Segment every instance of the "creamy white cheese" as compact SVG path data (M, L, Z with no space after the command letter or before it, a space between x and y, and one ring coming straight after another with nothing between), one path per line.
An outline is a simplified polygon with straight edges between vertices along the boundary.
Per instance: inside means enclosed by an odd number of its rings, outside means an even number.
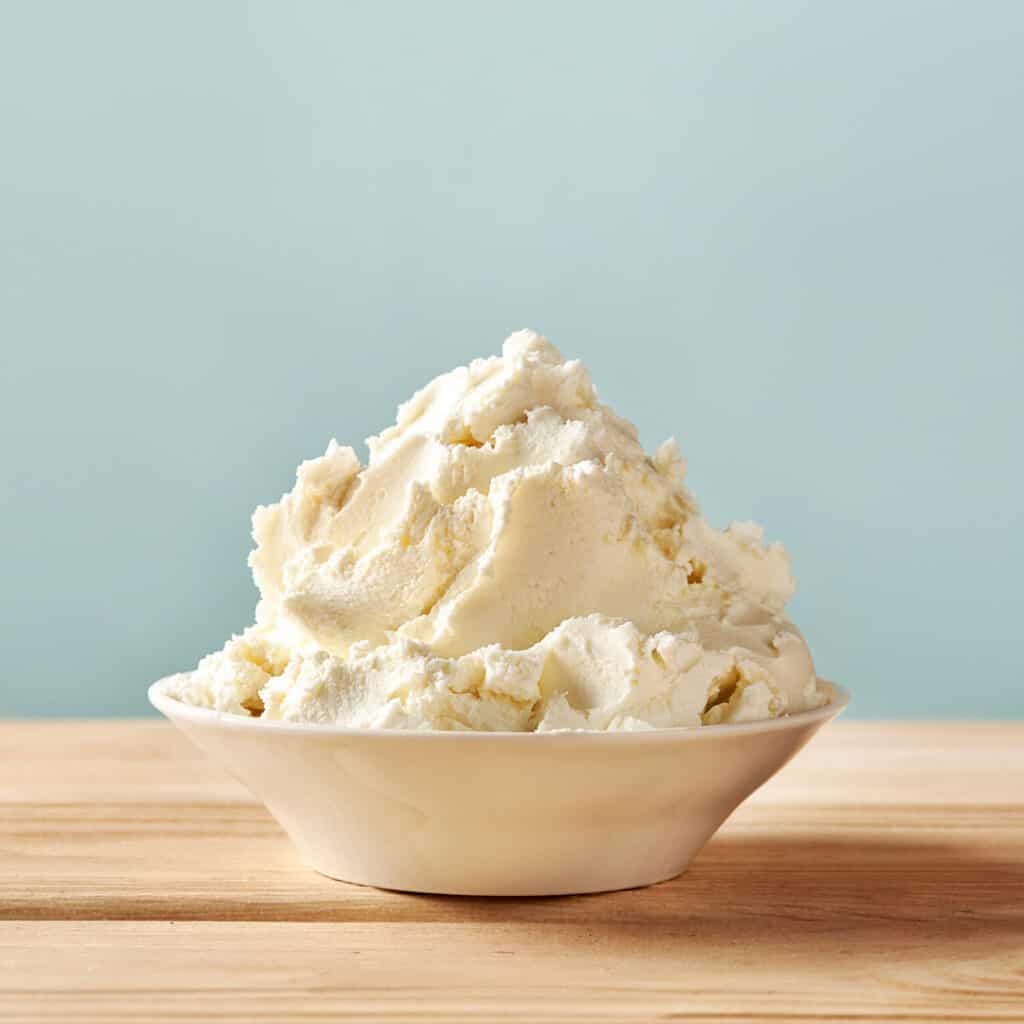
M640 446L634 426L600 404L586 369L530 330L509 337L501 357L479 360L437 378L400 407L395 425L369 441L370 462L362 468L354 451L331 442L324 456L301 464L293 491L253 515L254 550L249 561L261 595L254 626L176 680L178 696L198 705L278 719L369 727L494 730L625 729L697 725L767 718L825 703L806 644L782 611L794 587L783 548L764 546L760 527L744 522L718 532L704 521L682 483L686 469L674 441L667 441L651 459Z

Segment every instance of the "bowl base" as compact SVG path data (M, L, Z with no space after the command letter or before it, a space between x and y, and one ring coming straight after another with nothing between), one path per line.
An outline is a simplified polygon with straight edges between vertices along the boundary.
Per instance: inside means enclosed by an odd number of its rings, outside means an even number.
M307 864L315 872L333 881L390 892L425 895L464 897L517 898L549 898L567 896L590 895L644 888L670 881L682 875L688 869L689 863L668 874L650 878L634 879L624 878L620 881L596 885L567 886L563 884L519 886L513 885L475 887L471 885L436 886L365 880L356 880Z

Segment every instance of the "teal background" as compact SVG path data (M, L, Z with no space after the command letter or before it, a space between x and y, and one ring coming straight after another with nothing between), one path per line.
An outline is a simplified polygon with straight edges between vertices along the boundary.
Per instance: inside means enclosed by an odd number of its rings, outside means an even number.
M355 442L391 422L395 405L435 373L497 349L509 330L531 325L589 364L604 399L637 422L649 447L674 432L691 463L690 482L712 522L754 517L789 548L800 590L792 606L824 673L854 690L853 716L1021 717L1022 415L1024 4L991 2L419 3L0 2L0 403L3 669L0 716L145 714L145 685L196 660L250 621L255 597L245 564L250 510L288 489L297 462L321 452L331 436Z

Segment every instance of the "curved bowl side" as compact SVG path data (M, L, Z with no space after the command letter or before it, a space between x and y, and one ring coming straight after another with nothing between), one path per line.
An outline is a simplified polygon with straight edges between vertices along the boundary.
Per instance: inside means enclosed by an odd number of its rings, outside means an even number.
M846 702L846 693L836 688L830 706L770 723L630 733L503 734L411 733L330 729L318 726L278 727L189 708L159 692L152 702L200 747L261 799L285 829L308 864L326 875L356 883L421 892L481 895L548 895L604 891L648 884L678 875L737 805L783 766Z

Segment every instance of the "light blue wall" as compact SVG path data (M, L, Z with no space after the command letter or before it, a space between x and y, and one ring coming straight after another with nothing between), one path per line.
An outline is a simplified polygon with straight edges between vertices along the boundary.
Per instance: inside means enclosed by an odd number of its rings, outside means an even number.
M792 606L824 673L852 687L857 716L1022 716L1024 709L1021 644L1024 247L1023 4L990 2L424 3L34 2L0 3L0 403L3 674L0 715L143 714L146 683L193 662L249 621L255 596L245 566L250 509L287 489L297 461L321 452L330 436L353 442L391 422L395 404L436 372L497 349L508 330L532 325L590 365L604 399L637 421L649 446L674 432L691 463L691 483L713 522L755 517L789 547L801 591Z

